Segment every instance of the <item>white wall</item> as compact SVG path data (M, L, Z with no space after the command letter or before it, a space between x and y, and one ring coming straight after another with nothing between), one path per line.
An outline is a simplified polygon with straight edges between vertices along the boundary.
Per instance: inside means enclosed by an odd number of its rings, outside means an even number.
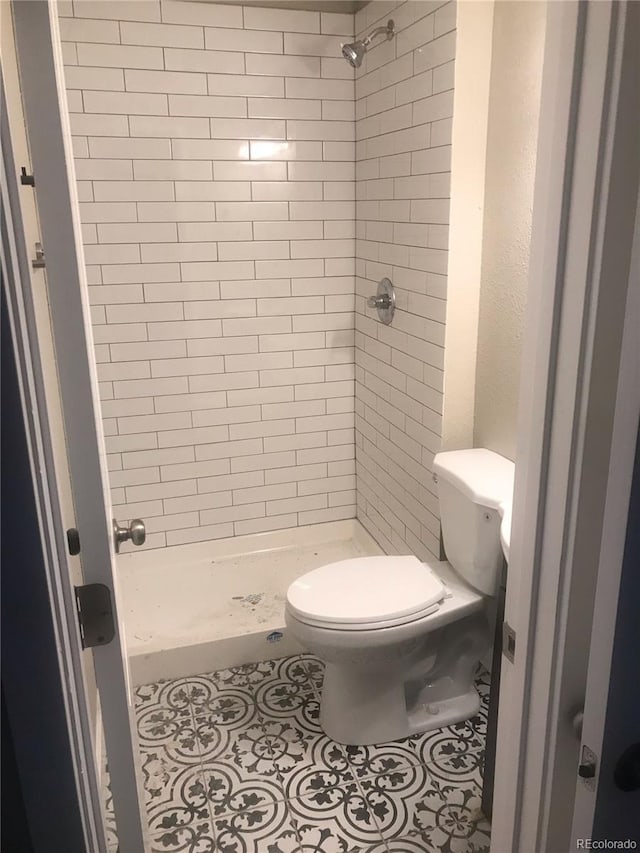
M355 514L354 431L354 108L353 73L340 57L340 42L353 38L353 16L188 2L76 0L59 6L95 336L116 517L122 520L141 515L147 523L149 548L350 517Z
M356 432L358 475L358 517L387 552L412 553L424 558L439 554L439 516L430 463L441 444L450 180L451 134L453 103L455 39L455 4L434 2L370 3L356 15L356 29L359 36L393 18L397 34L391 41L376 41L356 75L357 196L356 363ZM390 327L379 323L375 311L366 307L366 297L374 293L378 281L386 275L395 283L398 310Z
M442 450L454 450L473 446L478 329L483 244L488 124L492 58L493 0L459 0L457 6L453 128L447 312L444 362L445 380L443 407Z
M487 149L484 222L476 371L474 445L486 447L515 460L517 407L520 384L521 350L528 279L529 254L543 56L546 7L544 2L497 0L494 5L493 47Z

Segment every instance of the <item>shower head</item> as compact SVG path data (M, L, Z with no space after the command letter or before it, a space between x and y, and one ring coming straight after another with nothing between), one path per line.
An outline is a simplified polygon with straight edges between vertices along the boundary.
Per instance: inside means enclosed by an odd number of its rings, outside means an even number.
M386 26L377 28L370 33L365 39L356 41L352 43L342 44L342 55L352 67L357 68L361 66L363 58L372 40L378 35L385 34L388 41L392 39L395 33L393 20L389 20Z

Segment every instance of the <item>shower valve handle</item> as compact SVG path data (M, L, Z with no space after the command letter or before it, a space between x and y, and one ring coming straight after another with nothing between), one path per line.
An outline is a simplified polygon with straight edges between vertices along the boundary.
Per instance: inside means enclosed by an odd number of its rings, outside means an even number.
M367 298L367 306L371 308L383 309L387 309L391 306L392 302L391 297L386 293L379 296L374 295Z

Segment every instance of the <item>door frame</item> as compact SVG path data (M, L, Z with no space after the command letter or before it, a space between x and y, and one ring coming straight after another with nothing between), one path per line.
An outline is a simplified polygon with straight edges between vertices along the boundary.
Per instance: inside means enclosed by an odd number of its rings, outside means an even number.
M532 247L530 300L523 363L532 367L533 381L523 391L519 430L525 449L518 454L511 561L521 577L507 585L507 619L517 631L516 663L503 665L496 781L496 800L492 844L495 850L543 850L537 844L547 831L540 823L551 782L549 763L555 753L545 747L544 732L560 728L555 664L566 636L571 587L567 559L568 545L577 523L576 506L579 502L577 462L584 447L588 412L585 403L590 375L586 359L593 352L597 290L591 263L579 263L592 238L604 239L590 218L601 178L600 149L578 132L579 121L602 121L610 79L610 51L617 51L616 39L597 38L597 25L609 32L617 16L624 15L625 4L569 2L549 4L543 92L543 105L534 208L534 239ZM592 195L592 205L569 210L568 194L576 190ZM23 32L23 44L35 53L33 26ZM49 26L48 41L58 34L54 9ZM534 707L540 700L539 686L547 700L541 710ZM41 211L42 220L50 224L53 210ZM44 0L16 5L20 7L42 7ZM523 520L535 517L538 524L527 526ZM62 640L67 653L74 638ZM80 791L79 796L95 797L95 792ZM55 483L52 479L50 495L55 496ZM59 546L62 530L55 530ZM577 181L581 169L585 181Z
M63 72L62 48L55 0L14 0L11 5L15 51L32 172L35 178L35 199L45 255L44 275L32 276L22 283L30 291L24 294L24 316L14 316L27 347L37 353L38 334L50 335L54 345L59 397L66 451L52 441L47 400L52 388L44 389L42 361L31 364L42 393L38 399L28 399L28 406L39 412L42 426L36 471L46 464L48 499L56 511L54 534L60 573L51 580L58 584L52 602L59 610L67 633L61 640L69 671L81 679L81 639L58 489L65 477L72 483L73 518L66 518L67 526L76 527L80 535L83 584L98 583L108 587L111 599L115 634L110 644L95 646L91 651L100 697L100 706L119 844L123 853L139 853L145 846L137 741L122 616L118 611L118 594L111 520L106 511L110 504L104 437L101 428L97 373L92 353L93 342L69 118ZM91 791L81 790L78 795L88 799L97 823L102 799L96 767L86 764L77 771L92 778ZM46 288L49 317L36 319L33 298L28 285ZM91 747L87 724L86 694L80 700L80 685L71 690L79 702L78 714L84 725L83 740L85 750Z
M637 339L625 332L624 306L636 287L630 269L638 185L637 158L631 152L640 150L638 116L628 115L635 70L628 51L637 32L637 17L625 3L549 3L536 179L526 333L524 343L510 568L505 619L517 634L515 661L502 663L495 798L503 804L494 810L492 844L494 850L540 851L569 849L575 796L583 793L577 775L581 745L571 722L585 701L591 640L595 651L602 638L594 630L593 618L598 580L615 583L609 565L600 556L605 534L604 523L614 507L628 506L628 483L619 477L607 480L614 453L624 452L627 470L631 470L638 419L638 391L621 365L637 354ZM627 166L627 182L619 180L621 167ZM615 419L626 406L628 417ZM617 588L609 604L615 608Z
M16 167L13 155L4 90L4 76L0 68L0 134L2 153L0 166L3 272L2 298L6 299L6 305L24 426L36 512L55 640L53 648L60 674L60 682L67 719L67 730L75 775L75 788L86 849L107 853L99 783L92 741L92 719L87 697L81 645L67 553L67 544L58 488L59 473L56 469L41 363L41 356L31 291L31 277L19 196Z

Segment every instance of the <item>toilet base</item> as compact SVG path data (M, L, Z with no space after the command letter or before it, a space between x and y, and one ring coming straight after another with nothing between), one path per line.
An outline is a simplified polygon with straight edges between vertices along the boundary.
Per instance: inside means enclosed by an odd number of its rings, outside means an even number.
M466 694L432 703L417 708L408 714L409 734L419 734L466 720L478 713L481 703L480 696L475 688L471 688Z
M474 686L474 675L480 658L488 646L488 633L484 616L476 614L425 638L424 646L408 659L390 664L367 665L362 662L336 663L327 662L320 708L320 723L326 734L337 742L349 745L372 745L392 741L466 720L475 715L480 710L480 698Z

